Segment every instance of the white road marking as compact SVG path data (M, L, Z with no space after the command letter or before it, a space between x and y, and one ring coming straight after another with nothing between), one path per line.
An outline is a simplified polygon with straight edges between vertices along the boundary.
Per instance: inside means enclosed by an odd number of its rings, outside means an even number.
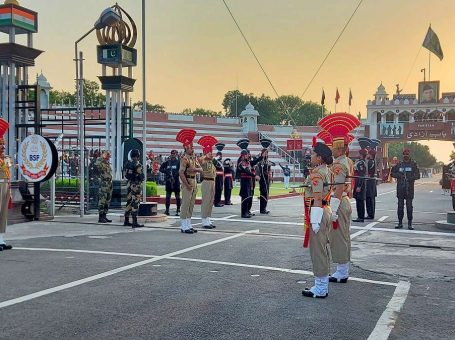
M382 228L378 227L371 230L372 232L375 231L381 231L395 233L401 233L418 234L425 235L442 236L455 237L455 232L450 233L440 232L425 231L415 230L398 229L394 229Z
M372 332L368 338L368 340L387 340L398 318L398 314L401 310L404 304L410 289L410 283L405 281L399 281L399 282L392 297L385 310L382 314L375 327Z
M382 216L382 217L377 220L377 221L370 223L367 225L366 225L364 229L359 231L355 233L350 235L351 240L358 236L359 236L369 231L376 225L388 218L388 216Z
M222 220L226 220L237 216L239 215L231 215L227 216L219 219Z
M156 259L163 259L184 261L213 264L237 267L250 268L274 271L303 275L314 276L311 271L265 266L221 261L206 260L202 259L189 258L170 256L169 254L160 256L141 254L118 253L114 252L92 251L88 250L66 249L38 248L31 248L15 247L15 250L45 251L48 252L60 252L81 253L105 255L114 255L123 256L140 257ZM366 283L390 286L397 286L397 283L359 278L353 277L349 277L349 280ZM247 232L248 233L254 233L258 230ZM222 241L226 240L229 238L221 239Z
M138 267L177 255L189 252L193 250L198 249L240 237L252 233L260 232L258 230L251 230L242 233L223 238L197 245L170 253L121 267L105 272L82 279L58 286L44 290L6 301L0 303L0 309L6 307L24 302L47 295L97 280L129 270Z

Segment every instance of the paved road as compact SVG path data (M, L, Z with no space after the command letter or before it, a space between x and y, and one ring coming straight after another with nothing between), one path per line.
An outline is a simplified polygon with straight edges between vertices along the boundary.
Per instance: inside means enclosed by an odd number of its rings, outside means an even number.
M432 180L422 180L416 188L415 215L415 231L395 231L396 201L393 183L379 186L376 221L352 225L353 253L353 266L349 283L344 285L331 285L329 297L324 300L302 298L301 289L312 284L311 264L308 251L302 248L302 206L300 197L274 200L269 203L271 216L258 215L251 220L239 219L239 205L214 209L217 229L192 235L181 234L178 229L178 220L174 219L136 231L122 227L118 216L112 225L97 225L95 217L62 216L51 222L37 222L11 226L7 235L16 249L0 253L0 338L37 339L115 339L120 338L153 339L235 338L342 339L453 339L453 316L455 312L455 294L453 288L455 273L455 233L436 229L433 221L444 219L451 202Z

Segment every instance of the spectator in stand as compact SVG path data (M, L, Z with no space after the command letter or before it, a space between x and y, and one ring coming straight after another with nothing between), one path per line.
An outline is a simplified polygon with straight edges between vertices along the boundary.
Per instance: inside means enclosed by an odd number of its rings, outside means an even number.
M287 165L284 167L283 167L280 162L279 164L283 172L284 182L285 189L289 189L289 183L291 172L291 171L288 165Z

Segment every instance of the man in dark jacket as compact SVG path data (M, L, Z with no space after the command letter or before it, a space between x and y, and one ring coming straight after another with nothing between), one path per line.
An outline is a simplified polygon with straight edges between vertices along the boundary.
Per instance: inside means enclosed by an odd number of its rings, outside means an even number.
M357 176L355 180L355 184L353 190L353 196L356 200L357 218L352 222L359 222L364 223L365 213L366 187L366 182L365 178L367 174L367 165L365 160L368 150L364 149L359 150L360 158L355 164L354 167L354 175Z
M165 182L166 198L165 207L166 205L165 214L169 216L169 211L171 200L172 193L174 193L176 201L177 208L176 212L176 216L178 216L180 212L181 199L180 196L180 185L179 174L180 162L177 157L178 153L177 150L172 150L169 159L163 163L160 167L159 171L165 175Z
M234 171L230 158L226 158L223 163L224 169L224 199L225 205L234 205L231 201L231 195L233 187L234 179Z
M416 163L416 162L411 159L411 153L409 149L405 149L403 152L403 160L393 167L391 171L391 176L397 179L398 217L398 225L394 228L399 229L403 228L402 222L404 215L404 202L406 199L406 205L408 224L408 229L413 230L412 222L413 218L413 210L412 201L414 197L414 181L420 179L420 172Z

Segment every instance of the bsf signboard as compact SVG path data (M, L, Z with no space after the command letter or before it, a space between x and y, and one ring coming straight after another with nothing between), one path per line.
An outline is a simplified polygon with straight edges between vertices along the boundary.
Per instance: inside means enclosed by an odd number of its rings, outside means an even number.
M55 172L58 164L58 155L54 144L47 139L39 135L30 135L19 145L18 156L18 163L19 169L24 178L29 182L40 182L48 180Z
M303 141L300 139L290 139L288 140L287 141L287 151L296 151L303 150Z

